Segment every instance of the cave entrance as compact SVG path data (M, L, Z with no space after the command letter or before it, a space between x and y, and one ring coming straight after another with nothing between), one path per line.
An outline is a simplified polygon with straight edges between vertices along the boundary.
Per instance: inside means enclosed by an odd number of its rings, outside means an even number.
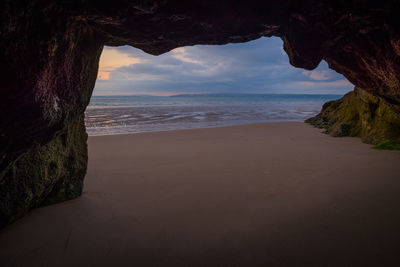
M354 87L343 76L330 69L324 60L316 70L310 71L295 68L289 64L288 56L284 51L281 39L273 37L259 39L245 43L221 45L220 46L204 45L178 48L159 56L153 56L131 47L105 47L101 57L98 77L91 102L86 112L86 126L89 135L101 135L208 127L260 122L281 121L301 121L318 113L323 103L333 99L339 98Z

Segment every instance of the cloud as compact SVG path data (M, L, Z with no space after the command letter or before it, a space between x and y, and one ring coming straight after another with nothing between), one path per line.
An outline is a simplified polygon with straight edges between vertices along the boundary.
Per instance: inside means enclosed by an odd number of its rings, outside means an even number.
M321 71L316 70L312 71L304 71L303 74L311 78L311 79L320 81L321 80L328 80L333 78L334 76L334 74L332 70L323 70Z
M169 92L161 91L155 91L151 92L147 91L140 92L140 91L131 92L119 91L106 91L101 94L102 96L129 95L143 95L162 96L170 96L184 94L197 94L193 92L176 91L174 93L173 91ZM199 94L201 93L196 93Z
M171 51L172 55L172 57L177 59L183 62L187 63L200 64L200 65L204 63L202 61L191 58L187 51L185 47L180 47L182 48L177 48Z
M115 92L129 94L141 94L145 92L153 94L162 92L166 94L189 93L324 93L343 94L351 90L353 86L341 75L329 69L327 63L323 61L314 72L295 68L289 64L288 56L282 52L282 41L278 38L261 38L247 43L220 45L200 45L178 48L159 56L153 56L131 47L105 48L101 58L99 77L93 94L111 94Z
M109 80L110 78L110 72L108 71L103 71L99 69L99 70L98 74L97 79L102 80Z
M110 80L110 73L115 70L121 67L130 65L137 64L144 62L143 59L133 57L124 53L120 51L116 48L109 48L105 47L103 51L100 60L99 65L98 80Z
M348 80L344 79L340 79L340 80L324 82L303 81L296 82L297 84L302 85L314 87L336 87L349 86L353 86Z

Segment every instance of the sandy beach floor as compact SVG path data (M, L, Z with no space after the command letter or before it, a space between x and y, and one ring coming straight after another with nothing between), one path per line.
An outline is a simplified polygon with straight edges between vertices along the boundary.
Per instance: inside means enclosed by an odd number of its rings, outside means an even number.
M0 266L400 266L399 246L400 230L400 152L376 151L356 138L332 138L304 123L268 123L216 128L96 137L89 137L89 166L82 198L38 209L0 232Z

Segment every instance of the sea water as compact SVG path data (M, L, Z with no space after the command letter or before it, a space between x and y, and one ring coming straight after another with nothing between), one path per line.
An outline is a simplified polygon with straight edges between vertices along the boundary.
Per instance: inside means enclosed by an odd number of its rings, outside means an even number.
M319 95L271 94L210 94L206 95L147 96L93 96L85 113L85 124L89 135L107 135L185 129L213 127L263 122L294 121L302 121L317 114L325 102L339 98L343 95Z

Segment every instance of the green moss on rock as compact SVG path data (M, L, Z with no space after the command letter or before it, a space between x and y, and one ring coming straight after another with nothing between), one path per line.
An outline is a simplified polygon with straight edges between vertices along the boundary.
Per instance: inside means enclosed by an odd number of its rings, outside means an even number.
M386 140L373 147L374 149L383 150L400 150L400 140Z
M328 102L324 104L321 112L315 117L311 118L305 121L315 126L326 129L327 133L333 136L354 136L361 137L362 141L371 144L378 144L386 140L396 140L400 139L400 106L388 103L385 99L371 94L359 88L355 88L353 91L347 94L342 98L338 100Z
M83 186L83 180L86 173L87 163L87 136L84 124L84 118L82 114L78 119L70 123L65 132L61 134L45 145L38 145L34 148L20 156L12 165L0 174L0 228L20 217L33 208L71 199L81 195Z

